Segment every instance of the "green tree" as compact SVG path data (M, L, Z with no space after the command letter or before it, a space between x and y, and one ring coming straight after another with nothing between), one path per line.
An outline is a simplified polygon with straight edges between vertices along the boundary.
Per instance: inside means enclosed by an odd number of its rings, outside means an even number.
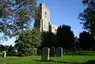
M0 0L0 33L2 33L6 36L11 36L9 37L15 36L24 31L25 30L27 30L25 29L30 27L28 26L32 23L29 23L33 20L31 20L34 16L36 8L36 4L37 0Z
M94 46L95 45L95 41L93 36L88 32L83 31L83 32L80 33L79 36L80 47L84 50L88 50Z
M58 26L57 33L57 40L58 40L57 44L58 48L59 46L65 48L65 49L69 49L73 48L74 44L74 34L72 30L71 32L71 27L67 25L63 25L59 27Z
M0 52L4 51L4 49L5 49L3 45L0 44Z
M83 4L87 5L86 6L86 7L83 12L79 14L79 19L83 20L82 21L81 24L82 22L84 29L88 30L91 34L95 35L95 0L82 0Z
M0 43L0 52L4 51L8 51L9 46L5 45L1 45Z
M41 36L40 32L39 32L34 29L31 31L27 30L29 31L24 31L24 32L20 34L19 38L15 41L16 45L15 46L18 50L19 53L22 57L22 55L27 56L28 55L32 55L36 52L33 52L37 50L35 49L40 46L41 46L41 39L42 41Z
M7 54L10 55L12 55L13 46L11 44L8 48Z
M43 32L42 35L42 45L40 46L44 47L48 47L55 46L55 42L54 44L53 40L55 36L52 32Z

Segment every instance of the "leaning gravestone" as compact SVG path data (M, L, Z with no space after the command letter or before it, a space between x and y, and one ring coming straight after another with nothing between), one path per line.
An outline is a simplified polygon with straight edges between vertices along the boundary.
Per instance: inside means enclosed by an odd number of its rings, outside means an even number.
M49 60L49 53L50 49L48 47L44 47L42 50L41 60L45 60L43 61Z
M55 57L55 47L53 45L50 49L50 57Z
M73 47L72 50L73 52L77 52L77 48L75 47Z
M6 51L3 51L3 57L6 57Z
M63 57L63 48L62 47L58 47L57 49L56 47L56 57Z

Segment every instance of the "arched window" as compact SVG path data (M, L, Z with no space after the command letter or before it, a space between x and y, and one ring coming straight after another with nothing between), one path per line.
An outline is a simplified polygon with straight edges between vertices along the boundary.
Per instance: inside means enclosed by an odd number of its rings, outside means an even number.
M45 16L47 19L47 12L45 12Z

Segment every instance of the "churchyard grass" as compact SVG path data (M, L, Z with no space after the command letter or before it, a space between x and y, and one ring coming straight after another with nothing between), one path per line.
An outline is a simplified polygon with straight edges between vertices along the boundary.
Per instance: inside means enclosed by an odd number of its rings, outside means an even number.
M82 51L84 52L80 52L74 53L70 52L67 54L66 52L64 56L63 54L63 57L50 57L50 60L48 61L41 61L41 56L34 56L20 57L12 56L8 56L4 58L5 57L0 57L0 64L95 64L95 51L88 51L90 52L86 51Z

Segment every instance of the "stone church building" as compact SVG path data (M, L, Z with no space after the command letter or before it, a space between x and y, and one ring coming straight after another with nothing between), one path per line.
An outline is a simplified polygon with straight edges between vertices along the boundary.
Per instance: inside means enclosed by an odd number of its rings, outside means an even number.
M46 7L47 6L43 3L41 3L38 7L37 5L37 10L35 14L35 19L34 28L36 28L41 32L49 32L56 33L57 31L58 26L56 26L50 23L50 9Z

